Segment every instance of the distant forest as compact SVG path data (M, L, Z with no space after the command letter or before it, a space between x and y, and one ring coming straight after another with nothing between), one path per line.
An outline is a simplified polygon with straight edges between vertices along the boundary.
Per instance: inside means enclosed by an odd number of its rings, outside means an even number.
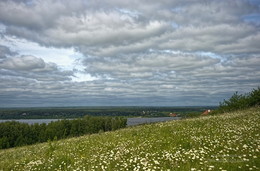
M73 107L65 108L67 107L53 108L4 108L0 109L0 119L55 119L74 118L78 118L82 117L86 115L97 116L123 116L134 117L138 116L147 117L156 117L169 116L169 113L177 113L182 115L194 113L200 113L207 109L213 109L217 107L211 107L203 106L201 107Z
M61 139L69 137L81 136L81 135L97 133L101 132L110 131L126 127L127 119L122 117L102 117L84 116L86 117L70 120L61 120L49 123L50 124L37 124L29 125L29 124L11 121L0 123L0 149L9 148L19 146L27 145L54 140Z

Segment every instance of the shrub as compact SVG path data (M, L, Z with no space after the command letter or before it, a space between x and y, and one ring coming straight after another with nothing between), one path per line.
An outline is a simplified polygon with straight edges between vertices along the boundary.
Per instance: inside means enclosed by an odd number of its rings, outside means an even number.
M234 93L229 100L225 100L225 98L223 102L220 102L219 108L214 112L217 113L222 113L239 110L248 108L258 106L260 105L260 87L256 88L258 89L253 89L250 93L242 94L238 94L238 92Z
M249 95L249 105L252 106L260 106L260 87L256 88L258 89L253 89L253 90Z

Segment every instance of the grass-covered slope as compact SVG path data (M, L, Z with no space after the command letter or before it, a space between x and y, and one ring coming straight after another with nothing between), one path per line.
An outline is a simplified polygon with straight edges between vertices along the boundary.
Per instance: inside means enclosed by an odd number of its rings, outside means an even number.
M24 147L5 150L0 150L0 170L99 170L198 170L260 170L260 154L260 108L254 108L246 110L222 115L203 117L178 121L139 126L120 130L113 132L103 133L64 140Z

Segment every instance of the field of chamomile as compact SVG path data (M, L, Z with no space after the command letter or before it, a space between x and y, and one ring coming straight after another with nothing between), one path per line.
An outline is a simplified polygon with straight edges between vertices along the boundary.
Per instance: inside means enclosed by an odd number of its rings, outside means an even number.
M190 119L130 127L112 132L108 132L67 139L45 143L3 150L0 150L0 170L45 170L53 171L58 170L94 170L109 170L107 171L124 170L134 171L141 170L170 170L195 170L260 170L260 108L252 108L246 110L218 115L201 117Z

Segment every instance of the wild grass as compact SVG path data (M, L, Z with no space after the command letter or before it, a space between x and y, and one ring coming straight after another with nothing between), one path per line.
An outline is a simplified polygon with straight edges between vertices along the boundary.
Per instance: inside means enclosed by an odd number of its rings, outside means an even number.
M117 131L84 136L80 137L23 147L4 150L0 150L0 170L47 170L51 171L58 170L140 170L216 170L260 170L260 151L260 108L249 109L221 115L202 117L190 119L145 125L122 129Z

